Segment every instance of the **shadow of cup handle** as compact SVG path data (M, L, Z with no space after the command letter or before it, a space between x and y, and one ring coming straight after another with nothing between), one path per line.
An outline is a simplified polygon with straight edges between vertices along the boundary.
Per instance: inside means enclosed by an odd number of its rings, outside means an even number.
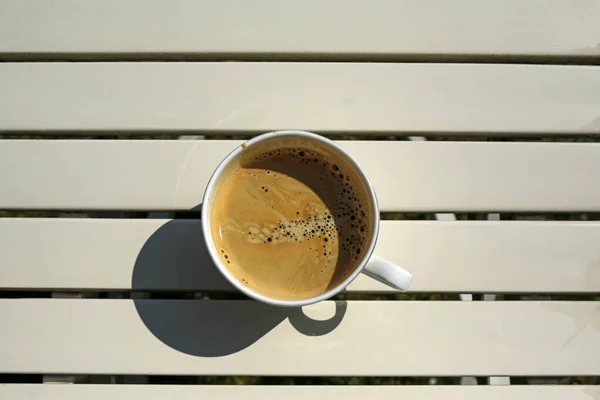
M335 312L334 316L327 320L316 320L311 318L305 314L302 308L294 308L289 314L288 318L293 327L299 332L308 336L320 336L325 335L331 332L340 324L344 317L347 309L347 301L335 301Z

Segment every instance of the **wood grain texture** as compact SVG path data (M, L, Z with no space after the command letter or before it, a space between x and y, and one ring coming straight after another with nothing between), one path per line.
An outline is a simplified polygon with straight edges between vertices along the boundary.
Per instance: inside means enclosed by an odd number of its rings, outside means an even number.
M329 386L227 386L214 385L206 386L187 385L183 386L155 385L151 386L133 385L0 385L0 396L13 400L104 400L108 398L115 400L162 400L168 398L174 398L182 400L196 400L200 398L208 398L218 400L227 400L233 398L243 398L249 400L303 400L309 398L321 399L360 400L371 398L383 400L396 400L400 398L408 400L427 399L466 400L504 400L508 398L515 400L543 399L548 400L600 400L600 387L580 385L566 386L492 386Z
M596 302L461 302L457 301L435 302L323 302L303 309L270 307L254 301L170 300L48 299L0 300L3 328L0 332L0 372L27 373L245 375L372 376L521 375L600 375L600 304Z
M241 0L126 0L82 1L4 0L0 5L0 52L23 54L30 53L92 54L129 54L232 55L239 54L278 58L288 55L302 55L308 58L321 59L328 55L355 55L367 59L379 56L410 55L481 55L600 56L600 26L600 3L596 0L577 0L568 2L557 0L492 0L481 2L459 0L449 3L442 0L379 0L370 2L358 0L327 0L283 1L273 0L249 2Z
M526 143L359 141L339 141L341 145L357 158L370 177L374 185L382 211L423 211L427 212L460 211L600 211L600 185L592 171L600 171L600 143ZM185 210L200 206L208 179L220 161L241 142L235 141L61 141L3 140L0 144L0 209L56 209Z
M600 66L505 65L491 64L298 63L101 63L0 63L0 131L21 133L32 132L66 132L74 134L129 132L195 133L216 134L236 132L257 133L280 129L302 129L329 133L400 134L432 134L483 135L492 133L509 135L600 134Z
M52 289L63 288L97 290L229 291L233 290L219 274L205 249L200 222L191 220L119 220L0 218L0 287L16 289ZM410 270L414 276L411 292L496 292L585 293L600 292L600 223L517 222L460 222L382 221L376 253ZM347 289L352 292L394 292L391 288L365 276L359 276Z

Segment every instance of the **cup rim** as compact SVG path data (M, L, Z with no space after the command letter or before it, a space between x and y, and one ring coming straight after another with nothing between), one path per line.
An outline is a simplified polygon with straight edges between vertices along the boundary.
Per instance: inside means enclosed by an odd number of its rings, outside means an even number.
M205 243L212 260L219 271L235 288L251 298L272 305L286 307L298 307L316 303L327 299L337 294L347 287L362 271L368 262L372 255L378 238L380 221L379 212L379 206L372 182L363 168L349 152L332 140L311 132L300 130L279 130L261 134L249 140L238 146L223 159L212 174L206 187L202 202L201 221ZM214 191L216 185L224 169L243 151L248 147L276 136L300 136L319 141L338 150L346 159L346 160L365 180L367 193L373 205L373 216L374 220L373 229L369 244L361 261L352 273L343 281L333 288L324 293L310 298L297 300L286 300L271 298L255 291L242 284L228 269L219 258L212 236L209 221L210 217L209 208L209 201Z

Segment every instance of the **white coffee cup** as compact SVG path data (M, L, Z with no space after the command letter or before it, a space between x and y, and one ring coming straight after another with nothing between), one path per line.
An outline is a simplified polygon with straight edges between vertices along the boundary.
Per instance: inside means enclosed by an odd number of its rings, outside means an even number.
M222 275L236 288L251 298L276 306L298 307L325 300L337 294L347 287L361 272L383 283L403 291L407 290L412 279L412 275L407 271L385 259L373 254L379 231L380 214L376 196L373 186L366 173L356 160L344 149L333 141L319 135L304 131L286 130L266 133L256 137L244 143L231 152L219 165L209 180L204 196L202 206L202 227L209 254ZM250 150L256 146L263 146L274 140L293 141L296 146L316 146L320 148L325 148L334 153L340 158L347 168L351 169L362 182L366 188L368 199L371 203L369 209L371 214L367 218L373 221L373 227L370 231L370 236L367 240L368 246L360 262L352 273L339 284L320 295L310 298L298 300L284 300L271 298L255 291L240 282L220 259L212 237L210 215L215 188L229 164L239 156L241 152Z

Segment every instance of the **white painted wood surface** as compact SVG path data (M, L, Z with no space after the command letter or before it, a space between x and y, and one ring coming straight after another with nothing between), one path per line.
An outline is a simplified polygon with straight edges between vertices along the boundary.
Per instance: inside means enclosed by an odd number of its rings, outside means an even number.
M509 134L600 134L600 66L582 66L388 63L189 63L0 63L0 131L68 131L78 134L101 131L110 134L120 131L147 131L169 133L192 131L213 134L236 132L255 133L278 129L303 129L323 132L379 134L408 133L479 135L488 133Z
M199 220L123 220L6 218L0 220L0 253L2 257L0 288L49 289L64 288L102 290L139 290L198 291L233 290L219 274L205 250ZM382 221L376 253L406 267L414 276L411 292L537 292L541 293L580 292L587 293L600 292L600 222L474 222ZM391 288L365 276L361 276L348 287L351 292L391 292Z
M600 387L587 385L559 386L515 386L509 387L469 386L305 386L222 386L218 385L202 386L183 385L179 386L159 385L146 386L140 385L0 385L0 397L13 400L103 400L107 399L118 400L162 400L167 399L190 400L204 399L225 400L243 398L247 400L279 400L283 399L296 400L314 399L349 400L363 400L367 399L390 400L404 399L409 400L433 399L456 400L525 400L539 399L550 400L600 400Z
M596 0L528 0L448 1L440 0L379 0L375 1L345 0L263 1L225 0L123 0L56 0L51 2L42 0L3 0L0 4L0 52L23 53L180 53L228 55L232 53L272 55L279 58L283 55L298 54L306 58L321 58L325 55L346 54L372 58L376 56L409 54L438 55L456 54L485 55L579 55L583 56L600 55L600 3Z
M327 302L303 309L313 323L297 310L267 308L253 301L69 299L0 299L0 373L90 374L273 375L519 376L600 375L600 306L598 302L431 302L363 301ZM600 133L600 66L478 64L246 62L132 63L0 62L0 133L95 135L126 133L254 134L276 129L295 128L333 134L508 136L588 135ZM108 60L183 59L400 61L419 60L508 60L550 62L578 56L580 62L594 63L600 56L600 0L488 0L484 2L429 0L310 0L300 1L188 0L5 0L0 5L0 59ZM600 144L401 142L342 142L366 168L376 186L383 211L457 212L462 211L600 211L600 188L593 172L600 169ZM176 290L230 290L205 256L198 220L0 219L0 289ZM207 179L218 162L240 141L5 141L0 142L0 209L185 210L199 206ZM384 221L376 252L410 268L416 277L411 291L447 292L599 293L600 287L599 223ZM530 399L600 399L599 387L251 387L107 385L0 385L0 398L22 399L179 398L365 398ZM381 293L390 289L362 276L348 290Z
M506 143L464 142L339 141L341 145L353 154L366 170L374 184L382 211L545 211L600 211L600 183L591 171L600 171L600 143ZM208 179L218 164L235 146L240 145L240 141L41 141L7 140L0 143L0 209L79 209L166 210L189 209L199 206Z
M96 374L260 375L357 376L531 375L535 376L600 375L600 305L596 302L460 302L456 301L432 302L355 301L343 303L324 302L304 308L305 314L317 322L311 322L297 309L273 308L251 301L163 300L61 299L3 299L0 303L3 327L0 331L0 372L28 372Z

